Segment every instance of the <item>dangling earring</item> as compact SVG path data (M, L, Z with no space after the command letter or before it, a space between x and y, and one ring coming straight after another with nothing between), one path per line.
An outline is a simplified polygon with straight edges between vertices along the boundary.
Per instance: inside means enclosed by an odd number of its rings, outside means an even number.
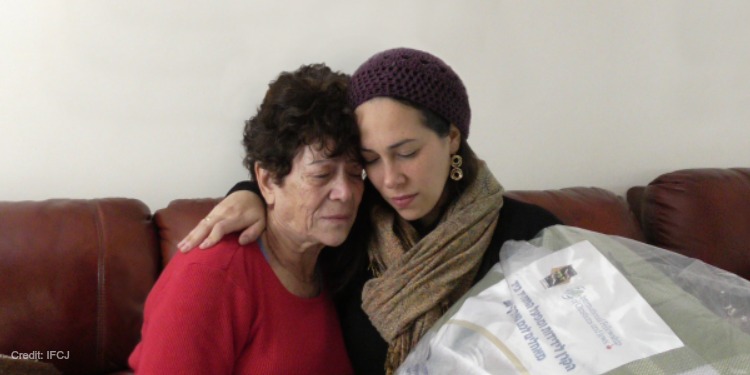
M452 156L451 161L451 166L452 168L450 172L450 178L455 181L460 181L463 177L463 172L461 168L463 160L460 155L457 154Z

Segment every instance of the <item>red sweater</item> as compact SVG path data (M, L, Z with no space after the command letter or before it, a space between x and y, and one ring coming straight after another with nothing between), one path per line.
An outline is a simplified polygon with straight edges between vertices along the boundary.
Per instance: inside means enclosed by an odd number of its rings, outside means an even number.
M236 236L228 236L209 251L194 250L187 254L178 253L168 264L146 300L141 341L129 358L130 367L138 374L348 374L353 373L344 345L335 309L327 293L313 298L297 297L286 290L268 264L257 244L238 246Z

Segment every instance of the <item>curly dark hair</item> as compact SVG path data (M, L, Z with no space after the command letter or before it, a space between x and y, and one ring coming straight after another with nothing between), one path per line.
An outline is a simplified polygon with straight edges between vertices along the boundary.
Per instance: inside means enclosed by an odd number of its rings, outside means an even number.
M258 181L253 168L257 161L262 167L270 172L276 182L281 182L290 173L293 160L303 146L320 144L324 146L326 155L330 157L342 156L356 160L361 160L359 149L359 134L354 114L347 101L347 92L350 75L338 72L334 72L324 64L303 65L294 72L282 72L275 81L272 81L257 114L245 123L243 142L246 153L242 164L250 171L252 179Z

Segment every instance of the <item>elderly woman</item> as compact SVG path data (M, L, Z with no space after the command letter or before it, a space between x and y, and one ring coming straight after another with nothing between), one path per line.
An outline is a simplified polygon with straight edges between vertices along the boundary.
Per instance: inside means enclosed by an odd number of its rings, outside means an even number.
M163 272L146 301L142 340L128 360L135 373L181 374L231 374L235 373L272 374L350 374L352 370L344 345L337 315L328 290L333 280L326 277L324 260L343 265L348 250L325 248L343 245L351 229L363 194L362 168L358 147L358 134L354 117L346 101L348 76L333 72L324 65L309 65L290 73L284 72L272 83L256 116L247 121L244 132L245 165L258 185L266 205L267 227L257 242L239 246L237 237L229 237L215 245L212 251L176 255ZM318 256L327 251L335 252L324 258Z
M376 374L393 372L440 315L498 262L500 246L507 240L528 240L545 227L559 223L558 219L544 209L503 196L503 188L467 143L471 114L467 92L459 76L441 59L426 52L407 48L396 48L377 53L361 65L352 76L349 97L361 133L360 146L367 176L364 204L365 216L371 223L371 238L367 240L369 258L356 268L354 277L337 301L348 352L357 374ZM211 244L224 233L243 229L254 223L262 212L244 183L213 210L217 223L202 223L181 244L181 249L205 239L204 244ZM240 239L254 236L259 229L257 225L241 234Z

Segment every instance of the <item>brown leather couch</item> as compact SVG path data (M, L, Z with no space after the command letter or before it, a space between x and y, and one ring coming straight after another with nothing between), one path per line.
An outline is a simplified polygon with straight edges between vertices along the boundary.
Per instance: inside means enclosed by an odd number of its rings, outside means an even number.
M178 199L152 214L142 202L134 199L114 198L83 200L60 199L36 202L0 202L0 354L36 356L43 361L51 363L66 374L127 373L127 357L139 339L143 302L160 271L175 251L175 245L210 209L219 199ZM750 168L740 169L697 169L677 171L660 176L646 186L630 188L626 199L603 189L592 187L579 187L539 191L508 191L506 195L545 207L569 225L644 241L700 259L750 279Z

